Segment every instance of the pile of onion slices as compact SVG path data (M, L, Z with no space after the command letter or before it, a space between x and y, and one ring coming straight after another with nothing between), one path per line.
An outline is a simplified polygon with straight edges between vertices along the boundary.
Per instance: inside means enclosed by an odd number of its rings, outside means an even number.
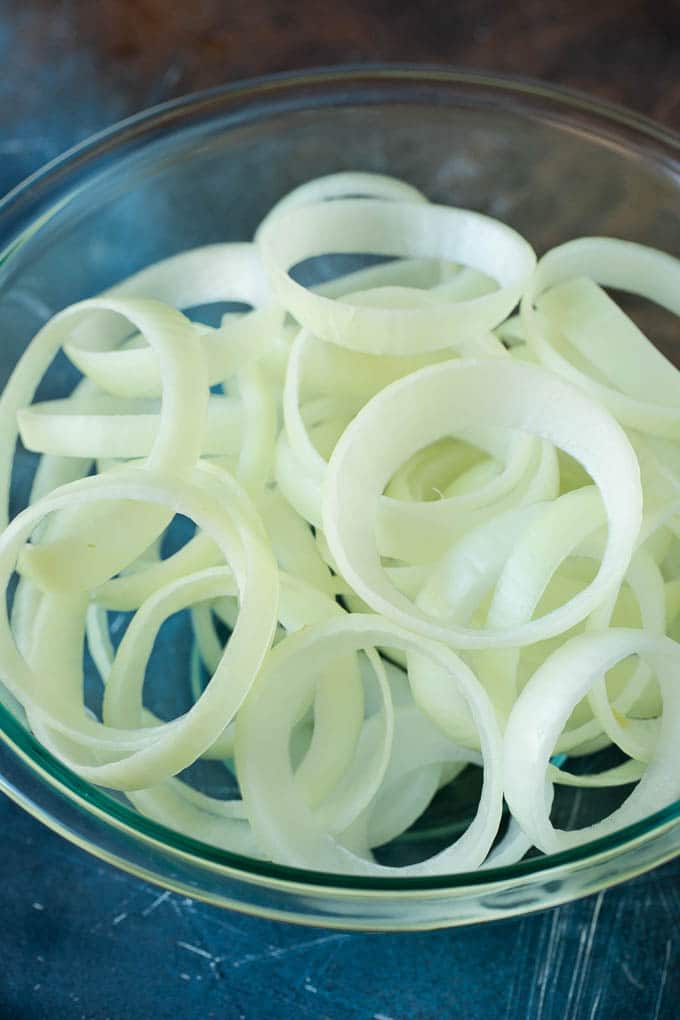
M176 254L51 317L25 350L0 399L1 582L7 593L0 615L1 701L26 721L41 744L83 779L124 794L140 813L213 846L306 869L364 876L449 874L517 862L533 847L548 854L597 838L663 808L680 795L680 374L608 292L642 297L672 316L680 315L680 262L660 251L608 237L572 240L537 259L529 243L511 227L477 212L430 203L411 184L358 171L303 183L269 211L250 243L217 244ZM468 825L451 817L452 841L427 859L390 867L374 852L410 830L442 789L468 782L471 769L482 776ZM191 621L191 653L165 680L181 686L187 710L167 719L147 694L151 656L177 659L161 628L176 613ZM581 829L556 827L556 792L565 787L618 790L614 811ZM13 466L28 456L38 455L28 504L8 522ZM34 401L57 355L79 371L79 381L67 395ZM225 800L198 787L193 767L203 759L224 770L239 795ZM614 762L599 771L578 766L608 748ZM168 542L179 519L191 522L182 544ZM85 682L85 663L101 687L95 705ZM211 326L200 309L221 309Z

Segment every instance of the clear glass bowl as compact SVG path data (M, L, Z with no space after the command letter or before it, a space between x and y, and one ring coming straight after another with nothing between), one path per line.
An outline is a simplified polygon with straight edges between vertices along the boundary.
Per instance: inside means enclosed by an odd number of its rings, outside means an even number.
M625 111L535 83L423 67L335 69L256 80L172 102L127 121L80 146L31 177L0 204L0 317L4 349L0 377L3 384L21 351L48 315L74 301L91 295L145 264L194 245L249 238L261 217L283 193L308 178L345 168L394 173L421 188L432 199L489 212L522 231L540 252L561 241L584 234L608 234L647 243L680 255L680 139L654 124ZM226 907L302 923L358 929L419 929L488 920L551 906L619 882L669 859L680 850L680 807L678 803L612 836L559 855L532 858L512 867L429 879L356 879L287 868L227 853L180 835L145 818L104 791L84 783L42 749L16 714L0 705L0 787L42 821L99 857L164 887ZM580 820L577 803L566 806Z

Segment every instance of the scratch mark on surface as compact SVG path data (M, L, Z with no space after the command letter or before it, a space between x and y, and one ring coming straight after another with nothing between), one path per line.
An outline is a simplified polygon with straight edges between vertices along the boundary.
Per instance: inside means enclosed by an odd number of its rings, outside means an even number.
M194 901L185 898L179 903L180 909L183 908L190 917L195 918L195 924L202 929L202 934L207 935L206 928L217 928L218 937L222 937L225 931L242 938L246 937L243 929L236 924L229 922L220 916L216 916L212 913L204 913L196 908ZM170 902L174 905L178 906L178 902L175 896Z
M122 912L113 919L112 924L114 926L116 926L128 917L127 912Z
M304 952L319 946L348 940L352 936L344 934L334 934L336 935L325 936L283 947L269 947L264 953L248 954L231 962L234 968L268 959L279 959L296 952Z
M536 1014L536 1020L540 1020L543 1014L546 993L548 985L548 979L559 945L559 929L560 915L558 911L553 911L550 930L544 963L538 978L538 984L540 988L540 992Z
M142 916L146 917L148 916L163 903L168 900L171 894L169 890L166 890L155 898L153 902L148 907L142 911Z
M572 922L573 912L568 907L564 907L559 912L560 916L559 929L559 945L556 951L555 966L555 975L559 974L564 964L568 951L569 940L566 936L570 929ZM554 1005L555 987L554 983L551 983L551 993L552 997L551 1001Z
M521 948L522 956L521 960L518 965L514 970L512 982L506 1008L505 1020L508 1020L514 1013L514 1005L519 983L519 979L524 972L528 949L528 940L525 936L525 919L523 918L520 923L517 935L517 941Z
M614 931L618 928L620 923L622 914L625 909L627 909L628 904L625 896L624 895L618 905L615 916L613 925Z
M590 1015L589 1020L594 1020L598 1009L601 996L602 989L598 988L597 992L594 999L593 1004Z
M650 878L658 894L665 912L668 916L672 923L670 927L675 927L680 919L680 897L677 881L673 882L668 882L667 877L656 872L652 872Z
M670 964L671 954L671 948L672 944L670 939L666 941L666 949L665 956L655 1008L653 1020L658 1020L660 1013L663 997Z
M592 915L588 926L582 929L579 941L579 946L573 972L572 980L570 985L565 1013L565 1019L570 1016L577 1020L579 1015L579 1009L591 958L594 939L604 896L604 892L599 892L596 897ZM575 994L574 1009L570 1012L572 1002Z
M526 1017L533 1016L534 997L541 984L541 974L540 961L543 960L548 928L551 922L550 915L544 914L540 920L540 926L538 931L536 948L533 954L534 965L532 969L531 978L529 984L529 994L526 1006Z
M624 975L629 982L640 990L644 990L644 985L633 975L628 966L625 962L621 964Z
M673 911L669 903L662 883L655 880L655 883L662 906L664 910L669 917L673 917Z
M189 943L178 941L177 945L186 950L202 957L210 961L214 961L216 958L208 951Z

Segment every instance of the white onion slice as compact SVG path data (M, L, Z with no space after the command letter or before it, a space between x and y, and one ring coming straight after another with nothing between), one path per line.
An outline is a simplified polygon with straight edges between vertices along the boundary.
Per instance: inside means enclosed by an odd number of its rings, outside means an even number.
M488 852L500 822L502 780L497 768L501 737L490 702L470 671L458 657L440 645L424 641L403 629L376 617L354 614L303 630L287 638L273 649L258 682L237 720L236 755L237 771L248 816L259 844L269 854L281 862L342 873L410 875L444 873L480 865ZM315 663L321 653L325 659L378 645L425 653L449 670L453 685L463 694L479 730L484 764L484 781L477 814L464 835L449 848L424 863L398 869L385 868L351 852L334 839L295 793L288 749L290 729L315 680Z
M124 498L171 506L174 511L192 516L219 545L226 559L231 563L239 587L241 608L236 628L213 679L197 704L184 716L157 729L116 731L84 718L75 730L71 718L66 728L60 722L61 705L58 693L43 685L15 647L4 611L0 616L0 665L11 690L17 691L24 705L45 716L45 723L64 731L70 742L90 733L95 747L125 748L126 738L131 751L104 764L84 764L63 750L59 755L82 777L118 788L144 787L162 780L184 768L214 743L243 701L271 641L277 613L277 571L271 552L256 527L254 514L234 483L224 475L205 468L194 473L191 482L165 477L146 469L129 469L128 475L84 479L62 488L16 517L0 538L0 574L7 584L19 548L39 520L48 512L72 505ZM225 505L230 507L229 517L224 513Z
M367 353L411 354L448 347L494 328L510 313L522 292L536 261L531 247L513 230L497 221L470 211L421 203L348 198L283 211L262 227L258 237L263 260L280 303L306 328L324 340ZM385 308L363 307L344 300L335 301L313 293L291 279L288 271L301 261L331 252L409 257L435 257L465 264L494 278L500 286L496 292L468 301L448 301L444 298L426 301L421 291L405 288L392 288L385 295Z
M546 853L556 852L605 835L661 809L680 796L680 774L677 768L677 749L680 744L680 688L676 681L680 665L680 647L670 639L637 631L611 629L605 632L577 636L566 643L547 659L521 693L510 716L504 738L505 795L512 812L529 838ZM548 761L566 720L578 701L587 694L593 683L612 666L631 654L639 654L653 666L661 688L664 705L661 727L653 756L638 785L621 806L600 822L575 831L557 830L551 824L546 808L544 785Z
M425 876L513 864L533 845L549 853L607 833L664 806L679 795L680 698L673 676L679 663L680 594L680 376L602 288L611 286L639 294L680 315L680 262L660 252L614 239L582 238L536 259L530 245L506 225L475 212L434 205L405 181L362 172L333 174L301 185L270 209L251 244L213 245L175 255L53 318L26 349L0 401L0 500L8 497L17 429L26 449L41 454L28 506L0 535L0 583L9 594L0 613L0 696L48 749L85 780L126 791L137 810L186 834L238 853L333 873L366 876ZM484 767L476 815L461 837L426 861L403 868L383 867L372 850L401 836L470 762ZM150 711L145 677L165 619L180 611L191 621L187 689L194 706L168 723ZM639 783L626 802L598 825L563 833L550 823L555 784L587 791ZM243 800L209 797L174 777L201 757L239 782ZM60 347L85 376L67 399L29 403ZM565 761L613 745L630 757L622 764L591 775ZM85 644L105 687L101 723L86 705ZM226 311L217 329L191 321L178 310L244 302L252 311ZM326 277L338 265L360 266L315 287L294 282L311 258ZM197 528L180 549L167 526L177 513ZM497 840L504 790L512 813L505 836ZM426 839L460 833L457 818Z
M522 302L522 319L528 342L543 364L574 382L610 409L622 424L657 435L680 437L680 416L677 406L680 395L680 378L676 370L607 295L597 285L613 287L648 298L675 314L680 314L680 261L665 253L637 244L612 238L581 238L552 249L540 261ZM586 359L581 368L560 351L558 340L561 335Z
M555 635L579 622L621 583L629 564L641 523L642 498L637 460L623 432L609 414L565 382L537 367L490 359L486 361L460 361L429 367L389 386L367 404L343 434L331 458L324 490L323 525L329 548L344 578L370 607L422 635L460 648L520 646ZM601 565L593 582L563 606L541 618L508 628L478 630L453 625L442 626L399 593L388 580L377 556L375 532L378 503L387 482L399 465L418 449L447 435L454 435L476 423L511 429L522 429L550 441L582 463L599 488L607 516L608 534Z
M358 197L424 203L428 201L418 189L399 179L387 175L365 172L349 171L326 175L307 181L285 194L269 211L259 225L255 235L256 243L260 240L263 230L284 213L306 206L347 197Z

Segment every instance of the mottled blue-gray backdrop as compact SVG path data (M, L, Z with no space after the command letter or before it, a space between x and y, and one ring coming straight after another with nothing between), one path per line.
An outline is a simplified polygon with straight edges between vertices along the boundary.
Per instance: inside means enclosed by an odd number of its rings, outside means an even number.
M680 860L597 897L524 919L447 932L410 935L354 935L300 928L229 914L153 888L99 863L52 834L5 799L1 799L0 1020L78 1019L89 1020L189 1020L217 1017L227 1020L287 1020L293 1018L344 1020L539 1020L672 1020L680 1015L680 974L678 970ZM164 0L0 0L0 193L73 142L131 112L183 92L266 71L340 61L399 59L440 61L541 76L622 101L677 128L680 124L680 81L677 71L679 8L677 0L656 4L609 0L547 4L534 0L518 5L481 0L477 3L341 2L320 7L311 3L208 1L175 7Z

